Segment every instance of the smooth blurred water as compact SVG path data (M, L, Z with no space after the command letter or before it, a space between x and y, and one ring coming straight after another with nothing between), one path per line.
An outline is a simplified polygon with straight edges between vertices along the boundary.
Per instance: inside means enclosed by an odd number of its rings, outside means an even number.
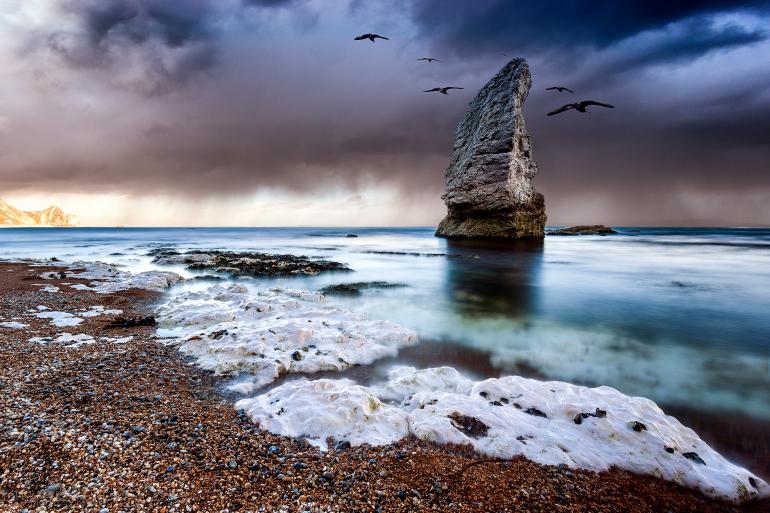
M449 364L476 375L520 374L592 385L611 385L630 395L643 395L660 403L710 411L735 411L770 419L770 229L628 228L613 236L546 237L545 241L504 244L459 243L433 237L433 228L395 229L295 228L225 229L217 228L141 229L82 229L0 229L0 259L56 257L64 261L102 260L136 271L157 268L145 254L153 247L208 248L301 254L346 262L355 272L291 278L248 280L253 287L274 286L313 289L336 283L383 281L407 284L404 288L368 290L358 297L334 297L330 300L374 317L389 319L416 329L424 342L418 360L425 365ZM193 282L176 288L205 287L207 283ZM182 268L171 268L190 277L191 273Z

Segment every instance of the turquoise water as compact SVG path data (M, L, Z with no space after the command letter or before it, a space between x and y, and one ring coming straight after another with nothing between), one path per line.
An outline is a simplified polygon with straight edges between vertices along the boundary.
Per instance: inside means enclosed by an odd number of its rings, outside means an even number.
M300 254L345 262L354 272L290 278L249 280L252 287L271 286L317 289L330 284L378 280L406 284L402 288L366 290L359 297L334 297L330 300L375 317L393 320L415 329L424 342L422 350L406 352L403 357L427 365L449 364L476 375L520 374L592 385L612 385L627 394L646 396L662 404L722 412L732 411L770 420L770 229L625 228L616 236L548 237L544 241L502 245L455 243L433 237L433 228L385 229L336 228L184 229L82 229L0 229L0 259L56 257L65 261L102 260L136 271L157 268L145 254L154 247L235 249ZM208 286L200 281L170 290ZM189 271L170 268L189 275Z

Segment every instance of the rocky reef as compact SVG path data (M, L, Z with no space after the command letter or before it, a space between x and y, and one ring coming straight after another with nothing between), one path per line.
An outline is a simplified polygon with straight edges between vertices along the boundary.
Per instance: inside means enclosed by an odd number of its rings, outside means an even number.
M465 117L456 130L453 152L449 166L446 171L446 190L443 197L449 212L437 227L436 236L455 238L512 238L543 237L546 218L544 197L535 191L531 181L538 169L533 158L531 136L526 132L522 110L532 82L527 62L522 58L512 60L482 88L470 105Z
M51 206L43 210L37 211L24 211L17 208L0 199L0 226L42 226L65 227L72 227L77 226L78 222L74 215L64 213L61 208L55 206Z
M234 277L249 276L253 277L274 276L305 275L314 275L326 271L351 271L343 263L319 259L313 259L303 256L249 252L203 251L194 250L184 253L180 253L172 249L160 248L149 251L148 255L154 257L153 263L164 265L186 265L189 270L203 270L227 274Z

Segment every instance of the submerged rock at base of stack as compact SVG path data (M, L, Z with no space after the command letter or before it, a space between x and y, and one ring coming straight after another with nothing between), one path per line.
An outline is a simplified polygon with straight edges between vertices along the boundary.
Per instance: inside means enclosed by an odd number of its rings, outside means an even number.
M543 237L546 218L544 197L536 192L531 182L538 169L532 155L531 139L525 128L522 109L532 81L528 66L524 59L517 58L511 61L483 87L471 103L464 119L457 128L452 158L446 172L446 191L442 197L448 208L448 214L437 227L436 236L455 238L510 238Z

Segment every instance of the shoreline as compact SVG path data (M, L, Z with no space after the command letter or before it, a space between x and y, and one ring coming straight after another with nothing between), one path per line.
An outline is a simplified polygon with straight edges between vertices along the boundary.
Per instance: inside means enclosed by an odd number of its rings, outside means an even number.
M322 511L344 509L395 511L441 509L463 511L509 510L542 511L734 511L761 511L769 502L735 505L707 498L697 492L658 479L617 470L600 473L541 465L519 458L504 464L486 463L462 469L480 459L462 448L439 447L411 439L383 447L358 447L321 453L303 442L261 431L219 392L225 380L195 367L176 348L159 344L151 327L104 330L109 316L86 317L77 327L53 327L48 319L23 317L29 309L42 305L62 311L86 310L95 306L123 310L123 316L148 315L162 294L133 289L104 294L75 290L61 284L78 282L73 278L45 280L62 291L42 294L31 276L61 268L2 262L0 266L0 299L4 320L18 315L42 338L66 331L92 334L96 342L73 348L28 342L25 330L0 328L0 378L7 421L0 437L0 468L6 469L0 487L0 501L19 511L43 506L50 511L147 510L183 511L187 505L202 511L256 511L263 505ZM97 336L135 337L126 343L99 341ZM490 473L488 465L500 468Z

